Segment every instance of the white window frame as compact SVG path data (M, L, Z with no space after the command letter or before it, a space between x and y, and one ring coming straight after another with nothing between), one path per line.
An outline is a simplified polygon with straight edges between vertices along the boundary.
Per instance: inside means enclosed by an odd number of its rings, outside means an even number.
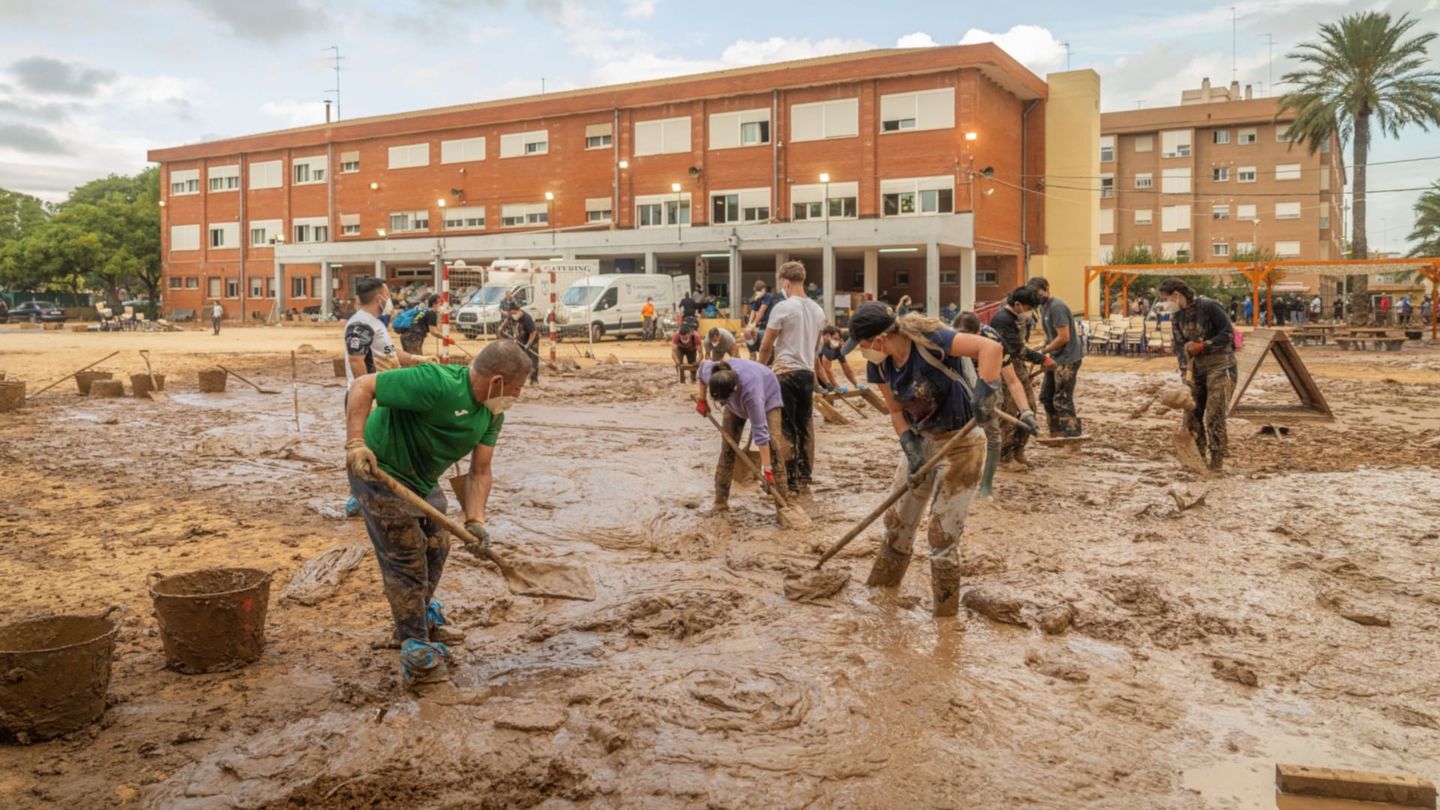
M1134 224L1139 225L1149 225L1153 224L1153 209L1136 209L1134 212Z
M1214 242L1212 245L1212 257L1217 258L1226 258L1230 256L1230 247L1229 243L1223 242Z
M207 243L212 250L231 250L240 248L240 222L225 222L223 223L209 223L208 228L208 238ZM217 233L219 237L219 244L216 243Z
M1248 183L1253 183L1257 182L1257 170L1255 166L1239 166L1236 171L1236 182L1241 184Z
M709 136L707 146L710 150L737 148L770 144L773 137L769 108L752 109L712 114L709 118ZM763 133L763 139L746 141L746 127L757 126Z
M500 159L519 158L548 154L548 129L540 129L501 134L500 139L499 155Z
M826 218L825 209L826 184L821 184L791 185L790 197L792 221L805 221L822 220ZM836 220L858 218L858 199L859 183L852 181L839 181L829 183L829 219Z
M1297 240L1283 240L1275 242L1275 246L1274 251L1277 258L1284 258L1297 257L1301 256L1301 243Z
M1105 199L1114 197L1116 192L1114 174L1110 172L1102 172L1100 175L1100 198Z
M1153 188L1153 173L1147 172L1137 173L1134 178L1134 187L1137 189L1149 189Z
M430 164L430 143L426 142L407 144L387 147L387 169L392 170L426 167Z
M1113 235L1115 232L1115 209L1111 208L1102 208L1099 213L1099 233L1102 235Z
M680 218L679 227L688 227L693 222L691 196L689 192L675 194L638 195L635 199L635 227L641 229L671 227L677 227L676 216ZM648 224L642 224L642 207L654 207L659 206L660 223L652 221Z
M213 299L222 297L223 283L223 278L218 276L206 276L207 298Z
M208 187L210 193L220 193L239 190L241 185L240 180L240 168L238 164L232 164L223 166L215 166L207 168Z
M1100 163L1113 162L1115 159L1115 150L1116 136L1112 135L1101 135L1099 143Z
M817 102L791 105L789 124L791 142L826 140L859 137L858 96ZM815 118L819 129L813 134L807 131L797 131L797 121L804 121L808 123L811 118Z
M585 198L586 223L592 223L613 222L613 201L611 197Z
M329 222L328 217L317 217L293 218L291 224L291 241L295 244L302 244L323 243L329 241Z
M587 125L585 136L585 150L610 148L613 144L613 125L609 123Z
M539 202L501 204L501 219L500 224L502 228L520 228L540 226L547 226L549 222L549 203L545 201Z
M441 164L449 164L485 161L486 155L486 138L481 136L467 138L447 140L441 140Z
M327 159L325 155L294 158L291 163L291 178L293 186L321 184L326 182Z
M881 134L942 129L953 129L955 125L955 87L945 87L936 89L880 95L879 130Z
M1237 204L1235 218L1240 221L1253 221L1258 218L1257 207L1255 204Z
M201 192L200 181L200 169L172 170L169 175L170 183L170 196L180 196L197 195Z
M676 116L635 122L633 126L633 155L638 157L643 156L667 154L683 154L691 151L691 116Z
M1212 182L1229 182L1230 176L1229 167L1212 167Z
M1285 202L1275 202L1274 217L1277 220L1293 220L1300 219L1302 215L1302 206L1300 202L1296 201L1289 201Z
M470 230L483 230L487 227L485 206L448 206L442 213L442 230L447 231Z
M927 177L882 179L879 185L880 209L882 218L899 218L921 216L933 216L954 213L954 177L949 175ZM885 213L885 197L893 195L897 197L897 213L891 214ZM940 210L943 198L942 193L949 191L950 211ZM925 210L927 195L932 202L935 210ZM908 212L903 211L906 196L910 197L909 204L912 210Z
M1290 163L1288 164L1276 164L1275 169L1275 179L1277 182L1288 181L1299 181L1302 177L1301 163Z
M170 230L170 252L187 251L197 251L201 249L201 232L199 224L186 224L182 225L171 225Z
M353 150L340 153L340 173L357 173L360 169L359 150Z
M1228 145L1230 142L1230 131L1227 129L1217 129L1212 132L1212 143L1215 145Z
M340 236L359 236L361 232L360 214L356 213L350 214L341 213L339 217L340 231Z
M1190 241L1181 241L1177 242L1161 242L1161 258L1168 257L1177 259L1184 258L1187 260L1193 256L1192 247Z
M1212 210L1211 217L1212 221L1222 221L1230 219L1230 208L1229 204L1212 204Z
M771 191L767 186L743 189L719 190L709 192L709 210L711 214L710 224L750 224L769 221L774 213L770 209ZM713 216L714 209L717 198L726 198L727 216L723 219L718 219ZM735 218L730 218L728 213L730 206L728 199L734 197Z
M251 247L271 247L271 239L284 233L284 221L280 219L268 219L266 220L252 220L248 223L249 243ZM262 238L258 241L254 238L257 230L263 232Z
M1255 145L1258 141L1258 136L1257 129L1252 126L1247 128L1241 128L1237 130L1236 141L1237 145Z
M391 211L387 217L387 234L402 233L428 232L430 215L429 210L416 210L414 211ZM400 227L396 227L396 222L400 222Z
M248 167L249 182L248 186L250 190L282 188L284 183L283 161L279 160L251 162Z

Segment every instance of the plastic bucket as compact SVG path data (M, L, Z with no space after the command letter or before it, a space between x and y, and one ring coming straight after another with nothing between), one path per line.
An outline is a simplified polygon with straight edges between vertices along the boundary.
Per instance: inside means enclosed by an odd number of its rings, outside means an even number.
M23 406L25 399L25 382L16 380L0 380L0 412L16 410Z
M135 398L145 398L151 390L165 391L165 375L157 372L154 376L155 385L151 385L151 374L131 374L131 381L132 392Z
M75 378L80 395L88 396L93 382L97 380L108 380L113 378L113 373L106 371L97 371L93 370L80 372L75 375Z
M120 380L94 380L90 386L90 396L100 398L115 398L124 396L124 383Z
M198 375L198 382L200 393L221 393L225 392L228 373L223 369L213 368L199 370Z
M259 658L264 648L264 628L273 571L243 568L224 568L197 571L168 576L150 575L149 587L161 633L167 666L184 673L195 674L238 668Z
M77 730L99 719L105 709L117 623L108 618L108 612L98 615L52 615L0 625L0 738L26 743L43 740Z

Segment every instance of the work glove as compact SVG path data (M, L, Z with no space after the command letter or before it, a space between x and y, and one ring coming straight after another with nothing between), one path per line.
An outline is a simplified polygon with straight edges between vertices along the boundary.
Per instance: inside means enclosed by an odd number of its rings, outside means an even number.
M843 394L848 393L850 389L848 386L842 386L838 388L838 393Z
M710 407L708 401L703 398L697 398L695 401L695 409L697 413L703 417L708 417L710 413Z
M857 386L857 390L859 391L863 391L867 388L866 384L858 384Z
M1188 355L1195 356L1203 353L1205 349L1205 343L1202 341L1194 341L1186 343L1185 349Z
M1038 424L1033 410L1028 409L1019 414L1019 421L1026 426L1031 434L1038 434Z
M478 544L481 551L488 551L490 544L490 537L484 521L466 521L465 528Z
M771 491L775 487L776 481L773 469L769 464L762 467L763 487L767 493Z
M354 439L346 442L346 466L348 471L360 480L373 481L377 480L378 461L374 453L366 445L363 439Z
M977 381L974 390L975 399L974 408L976 422L983 425L995 419L1000 399L999 381L992 383L982 379Z
M923 450L921 436L912 429L908 429L899 435L899 441L908 463L908 475L915 475L927 460Z
M1042 365L1045 370L1050 371L1054 370L1058 365L1051 355L1047 353L1043 356Z

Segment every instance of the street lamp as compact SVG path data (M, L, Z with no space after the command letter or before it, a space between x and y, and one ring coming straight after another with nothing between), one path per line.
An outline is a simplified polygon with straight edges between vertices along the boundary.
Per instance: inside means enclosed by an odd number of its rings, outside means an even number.
M552 236L552 246L556 244L555 225L553 221L553 203L555 196L553 192L547 191L544 195L547 205L547 223L550 227Z
M683 237L681 227L681 199L680 195L681 189L681 184L677 182L671 184L671 189L676 195L676 212L677 236L677 243L683 241Z
M830 232L829 227L829 209L830 211L828 188L830 181L830 176L828 172L822 172L819 176L820 181L824 186L823 203L825 226L825 231L827 238Z

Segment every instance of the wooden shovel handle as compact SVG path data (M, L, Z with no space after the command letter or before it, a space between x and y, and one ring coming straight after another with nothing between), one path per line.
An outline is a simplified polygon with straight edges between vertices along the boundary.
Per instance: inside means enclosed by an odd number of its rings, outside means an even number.
M749 458L747 453L740 448L734 438L730 436L712 414L706 413L707 418L721 434L725 441L753 474L759 479L763 481L763 475ZM779 491L778 481L777 484L769 487L771 495L782 509L789 509L788 504Z
M419 510L432 520L463 541L467 538L474 541L473 545L467 544L467 548L479 551L486 559L495 564L503 571L509 570L508 564L490 549L480 547L479 538L474 537L464 526L439 510L404 484L398 481L377 466L374 471L376 480L385 485L394 494L409 505Z
M27 399L32 398L81 373L119 354L118 350L108 355L56 380L28 396Z

